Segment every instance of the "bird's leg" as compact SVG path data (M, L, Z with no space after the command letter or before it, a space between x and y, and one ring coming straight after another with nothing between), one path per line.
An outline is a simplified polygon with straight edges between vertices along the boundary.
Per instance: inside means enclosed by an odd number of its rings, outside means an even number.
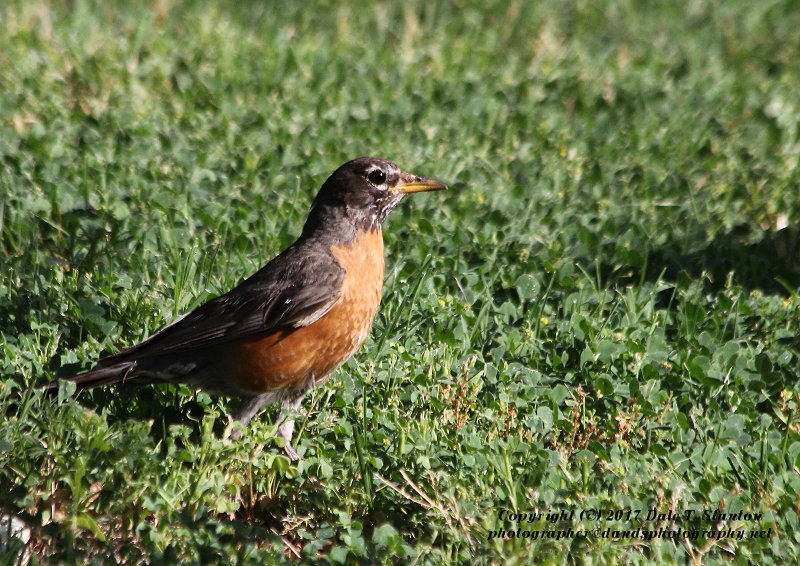
M232 415L233 419L241 423L242 429L237 429L230 432L230 440L238 440L242 438L244 429L255 414L269 402L271 398L271 394L263 394L243 399Z
M293 417L287 415L287 408L293 412L299 408L305 395L302 393L296 396L290 396L283 399L281 403L281 411L278 417L278 422L282 421L278 429L278 435L286 440L286 444L284 450L291 460L296 461L301 458L293 447L291 443L295 422Z

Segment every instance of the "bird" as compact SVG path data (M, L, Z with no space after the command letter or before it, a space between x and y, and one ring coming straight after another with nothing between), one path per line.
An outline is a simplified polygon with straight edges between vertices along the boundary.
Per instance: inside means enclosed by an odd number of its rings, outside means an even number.
M325 181L313 201L301 234L290 246L233 289L202 304L138 344L100 359L92 370L65 378L75 384L78 391L111 384L184 383L215 394L241 399L231 416L242 425L231 432L230 439L239 440L251 419L268 403L280 405L278 435L285 440L284 450L292 461L300 458L291 441L295 425L293 415L308 392L324 383L334 370L351 358L365 342L381 302L385 267L382 226L385 219L407 194L447 189L438 179L405 173L392 161L364 156L341 165ZM58 388L58 381L50 381L42 387L52 390Z

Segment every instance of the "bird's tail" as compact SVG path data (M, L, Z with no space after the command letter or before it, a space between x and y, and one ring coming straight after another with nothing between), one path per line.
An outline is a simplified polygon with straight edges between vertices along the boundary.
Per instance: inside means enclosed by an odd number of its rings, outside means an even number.
M93 369L87 372L64 378L64 380L75 383L78 391L89 389L100 386L122 382L129 378L133 379L133 374L137 365L136 361L121 362L105 367ZM58 389L58 380L38 386L44 390L53 391Z

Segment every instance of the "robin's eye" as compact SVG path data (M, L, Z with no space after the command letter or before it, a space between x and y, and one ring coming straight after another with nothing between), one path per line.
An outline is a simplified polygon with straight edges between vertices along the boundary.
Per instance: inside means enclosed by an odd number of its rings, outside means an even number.
M375 169L368 173L367 178L373 185L378 186L384 184L386 180L386 175L384 171L380 169Z

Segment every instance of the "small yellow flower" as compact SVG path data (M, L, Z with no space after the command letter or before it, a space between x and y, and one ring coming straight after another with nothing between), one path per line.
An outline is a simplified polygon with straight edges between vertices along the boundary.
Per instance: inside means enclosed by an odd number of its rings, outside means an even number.
M540 319L540 322L545 325L548 324L549 320L548 317L544 316L543 315Z

